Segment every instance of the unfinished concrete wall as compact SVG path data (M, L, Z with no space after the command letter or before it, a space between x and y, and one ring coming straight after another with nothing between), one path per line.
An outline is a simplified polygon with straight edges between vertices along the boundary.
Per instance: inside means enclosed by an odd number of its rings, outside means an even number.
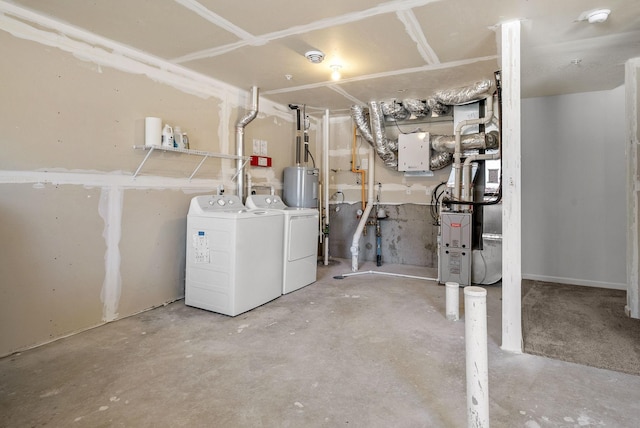
M215 192L219 184L229 193L235 193L235 160L208 159L194 180L187 179L201 158L177 153L154 153L137 178L131 176L147 153L132 146L144 144L144 116L157 116L188 133L192 149L235 155L235 123L250 105L249 88L238 89L203 77L187 79L172 72L131 61L80 42L68 43L44 29L19 23L20 32L5 28L0 33L0 55L11 60L0 62L0 130L0 209L4 220L0 226L2 294L0 301L0 356L148 309L184 296L185 238L186 216L190 199L195 195ZM293 131L292 118L285 107L262 102L260 115L245 128L246 154L251 154L253 138L269 141L269 155L274 158L274 167L252 171L252 175L281 187L282 168L289 164ZM12 24L9 18L2 25Z
M386 211L387 217L380 221L381 233L381 245L382 263L404 264L437 268L437 239L438 229L430 215L430 206L422 204L405 204L395 205L381 204L378 206ZM330 254L334 257L351 259L350 248L353 234L358 224L357 210L361 207L360 203L351 204L347 203L332 206L330 213ZM376 261L377 254L376 229L374 225L368 225L366 235L362 236L360 242L359 261Z

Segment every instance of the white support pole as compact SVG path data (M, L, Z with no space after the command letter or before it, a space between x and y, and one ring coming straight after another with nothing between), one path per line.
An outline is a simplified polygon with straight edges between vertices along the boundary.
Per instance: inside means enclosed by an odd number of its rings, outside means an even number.
M324 224L322 228L323 231L329 228L329 216L330 212L329 201L329 195L330 191L329 186L329 155L330 135L329 137L330 129L330 111L326 108L323 120L323 160L322 164L323 170L322 180L323 184L324 214ZM323 263L325 266L329 265L329 236L328 234L324 236L323 245L323 254L324 252Z
M503 190L502 221L503 229L502 254L502 349L516 353L522 353L521 294L522 271L521 252L521 144L520 49L520 21L511 21L501 25L501 54L502 110L502 162Z
M468 428L489 428L489 403L487 341L487 332L486 289L474 286L464 288L465 310L465 341L467 406Z
M640 164L638 158L640 139L640 98L639 94L640 86L640 58L634 58L627 61L625 65L625 85L627 136L626 156L627 160L627 285L627 304L625 309L628 316L640 319L640 198L638 177L640 173Z
M459 283L455 282L446 282L446 316L447 320L454 321L459 320Z

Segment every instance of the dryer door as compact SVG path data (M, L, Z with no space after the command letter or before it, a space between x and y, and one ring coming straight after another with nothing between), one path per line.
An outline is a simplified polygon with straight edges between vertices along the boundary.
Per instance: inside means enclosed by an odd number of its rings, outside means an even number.
M313 215L308 216L294 216L289 219L288 226L288 242L286 246L289 250L287 256L287 261L294 261L317 254L317 237L318 217Z

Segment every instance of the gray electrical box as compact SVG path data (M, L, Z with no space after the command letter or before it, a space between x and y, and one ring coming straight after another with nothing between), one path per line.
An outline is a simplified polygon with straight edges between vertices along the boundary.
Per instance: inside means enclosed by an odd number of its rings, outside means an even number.
M441 215L441 240L439 266L440 280L443 283L450 282L456 282L463 286L471 285L472 240L472 213L450 212L443 212Z

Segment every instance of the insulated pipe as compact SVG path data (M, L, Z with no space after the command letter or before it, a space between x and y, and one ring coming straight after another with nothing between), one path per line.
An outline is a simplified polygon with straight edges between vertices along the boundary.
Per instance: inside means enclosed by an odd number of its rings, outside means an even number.
M374 186L375 164L375 156L373 148L370 146L368 158L369 167L368 188L368 198L367 205L364 212L361 217L355 233L354 233L351 246L352 262L352 271L354 272L358 271L359 241L362 233L374 204Z
M330 114L329 109L326 109L323 120L323 182L324 204L324 248L323 246L324 254L324 264L326 267L329 263L329 146L330 140L329 136L330 128Z
M381 102L371 101L369 110L370 114L372 131L374 136L375 146L377 153L387 167L393 168L397 168L397 158L393 148L397 151L397 141L394 142L386 137L384 122L384 116L382 112Z
M351 106L351 115L353 119L355 124L360 132L360 135L368 142L373 146L375 146L375 142L369 124L369 120L367 116L368 111L365 106L356 105Z
M468 428L489 428L489 401L488 378L487 335L486 289L475 286L470 286L464 288L465 310L465 349L466 371L467 404Z
M453 166L454 170L454 192L453 197L454 201L461 201L462 168L462 164L461 160L462 156L461 143L461 130L466 126L485 124L489 123L493 117L493 96L491 95L486 98L487 102L487 111L484 118L467 120L459 122L455 129L455 139L454 162Z
M250 123L257 116L258 110L259 88L253 85L252 90L252 109L242 118L236 123L236 154L238 158L236 162L237 166L237 195L244 204L244 172L243 174L244 164L243 160L244 156L244 129L248 123Z
M482 132L478 133L461 135L460 148L462 152L481 149L490 149L497 148L498 143L497 138L497 131L493 131L486 133ZM442 152L453 153L455 150L455 135L440 135L432 134L429 139L431 146L431 148L438 152Z

